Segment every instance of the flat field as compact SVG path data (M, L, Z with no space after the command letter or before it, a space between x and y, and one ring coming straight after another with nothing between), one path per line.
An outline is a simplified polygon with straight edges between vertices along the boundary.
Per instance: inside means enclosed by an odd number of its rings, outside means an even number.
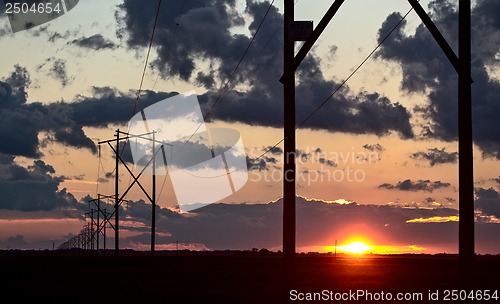
M277 254L265 254L246 252L211 252L203 253L181 252L158 252L153 256L143 252L122 252L116 257L112 251L98 256L80 253L44 252L24 252L6 251L0 254L2 282L1 288L2 298L25 303L37 302L50 303L277 303L445 303L500 303L500 256L476 256L473 272L465 276L461 274L457 255L370 255L356 256L340 255L300 254L296 256L294 276L284 274L282 257Z

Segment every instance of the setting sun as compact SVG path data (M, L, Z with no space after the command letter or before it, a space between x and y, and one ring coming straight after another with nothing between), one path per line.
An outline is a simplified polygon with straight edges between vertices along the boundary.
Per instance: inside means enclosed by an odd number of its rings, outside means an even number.
M359 241L355 241L345 245L339 246L336 248L339 250L346 253L357 254L361 254L372 248L372 247L368 245L365 243Z

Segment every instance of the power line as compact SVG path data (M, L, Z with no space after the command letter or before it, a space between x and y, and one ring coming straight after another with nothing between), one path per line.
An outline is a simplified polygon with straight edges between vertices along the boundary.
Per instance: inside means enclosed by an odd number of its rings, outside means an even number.
M133 113L133 116L136 112L136 110L140 96L141 91L146 71L149 57L151 49L157 22L161 4L161 0L159 0L157 9L154 23L150 41L146 58L143 71L139 88L137 92L137 95Z
M257 58L260 58L261 55L267 47L277 34L282 27L284 25L281 23L279 23L275 30L264 44L260 50L254 57L250 64L250 65L254 65L254 62L255 64ZM242 78L250 72L251 71L247 68L243 75L242 74ZM237 83L233 83L233 85L230 89L230 90L234 89ZM294 6L300 1L298 0L296 0L294 4Z
M178 29L178 28L180 25L180 21L186 5L187 1L188 0L184 0L183 4L180 11L179 16L177 20L176 25L173 32L171 39L169 42L166 50L165 53L168 54L170 49L172 45L175 40ZM152 88L152 91L154 91L154 87L155 89L157 83L160 76L160 73L158 73L158 74ZM149 94L148 96L148 101L149 99Z
M256 30L243 54L234 70L226 82L224 86L216 100L207 113L204 118L204 122L213 111L216 106L217 105L229 84L232 80L236 73L244 58L248 52L259 31L268 15L269 12L273 5L274 1L275 0L272 0L264 16Z
M176 26L172 35L172 37L167 47L166 53L168 54L169 51L175 39L178 28L180 25L180 21L182 17L187 1L188 0L184 0L183 4L180 11L179 16L176 23ZM165 176L165 177L162 183L162 185L158 194L158 198L161 197L162 192L164 188L167 178L168 173L168 169ZM156 85L160 75L160 73L158 73L157 77L154 84L153 85L152 89L154 92L154 89ZM149 97L148 95L148 99L149 101Z
M198 126L195 130L176 153L183 149L183 148L193 137L207 118L212 113L216 106L220 101L229 84L233 79L235 75L243 60L247 54L251 46L263 24L268 15L269 12L273 5L275 0L272 0L265 14L256 30L249 43L247 47L241 57L238 63L228 79L225 84L222 88L216 100L204 117L202 122ZM167 179L168 171L163 182L158 196L161 196L164 187ZM179 26L179 20L176 25ZM182 9L184 9L184 4Z
M208 117L213 111L220 100L227 87L232 80L246 55L263 24L268 15L268 14L274 3L274 0L272 0L264 16L256 30L244 52L235 68L226 82L219 94L216 100L204 117L202 122L198 126L195 130L190 136L183 144L180 148L176 153L176 154L183 149L183 148L193 137L204 123Z
M134 115L135 115L143 84L146 71L151 50L155 31L158 18L160 10L161 2L161 0L159 0L156 13L152 31L150 41L146 58L143 71L141 78L140 84L138 89L132 117ZM122 155L125 148L125 144L124 144L121 149L120 156Z
M132 116L135 115L143 84L146 71L151 50L157 23L158 18L160 10L162 0L159 0L157 8L154 22L150 40L143 71L141 78L140 84L137 93L136 99ZM122 146L122 147L121 151L115 151L117 152L115 157L120 157L122 156L126 146L127 142L125 142ZM130 185L131 178L130 176L129 179L129 183ZM113 171L113 173L116 169L116 167ZM117 139L118 141L118 136Z
M369 54L350 74L321 104L304 119L296 126L295 130L299 129L300 127L320 110L349 80L373 55L388 38L399 26L405 19L413 9L413 6L399 21L383 39L379 43ZM272 146L269 147L266 151L256 158L252 159L254 161L258 160L267 154L273 149L275 148L284 141L284 137L282 139Z
M281 29L282 25L280 24L275 30L265 43L263 47L261 49L254 57L250 64L250 65L254 65L258 57L259 58L260 58L262 54L267 47L274 39L276 35L279 31ZM251 69L247 68L242 75L242 78L246 78L244 77L251 71L249 70ZM233 85L230 90L234 89L234 88L237 84L238 83L233 83ZM256 71L260 66L255 70L253 71ZM223 97L226 96L225 94Z
M412 7L402 18L395 26L380 42L364 60L358 65L356 69L352 71L350 75L336 88L334 92L327 97L320 105L301 122L297 127L298 128L301 126L308 120L322 107L332 98L334 94L340 90L345 84L371 57L380 47L385 41L392 33L403 22L406 17L413 9Z
M96 190L96 194L100 193L99 192L100 174L100 167L102 166L101 159L101 147L102 146L98 145L98 158L97 175Z

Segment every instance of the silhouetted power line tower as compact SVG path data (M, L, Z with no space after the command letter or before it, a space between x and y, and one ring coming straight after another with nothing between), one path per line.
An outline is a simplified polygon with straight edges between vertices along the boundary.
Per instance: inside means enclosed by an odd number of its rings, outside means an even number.
M101 208L101 199L106 198L98 193L98 199L89 200L89 204L93 202L98 209L90 208L90 211L85 213L85 217L90 219L88 220L78 235L72 237L65 242L58 246L58 250L82 249L86 252L95 252L99 255L100 247L100 235L103 235L104 253L106 249L106 228L110 221L111 215L106 210L106 208Z
M102 200L109 199L113 198L113 196L106 196L98 193L98 198L89 200L89 204L92 202L97 209L91 208L89 213L90 215L92 226L93 228L95 225L95 241L96 245L95 249L99 255L100 247L100 236L103 235L103 249L106 253L106 228L109 224L114 230L114 228L110 221L112 214L107 212L107 208L102 208Z
M125 200L126 195L136 183L152 205L151 232L151 254L154 255L155 247L156 205L156 165L155 161L157 154L161 151L164 155L163 147L165 143L155 140L155 131L142 134L132 134L116 129L115 139L101 141L97 144L108 144L115 156L115 184L114 205L114 210L111 215L115 216L115 222L113 226L115 233L115 255L119 255L119 208ZM150 158L137 175L130 169L127 163L122 157L123 150L120 150L120 143L124 142L125 145L128 140L135 138L151 142L152 152ZM123 165L126 170L133 180L121 194L119 192L119 172L120 164ZM149 166L151 166L152 174L152 185L151 196L140 182L139 179ZM116 145L113 147L112 142Z
M474 242L473 147L472 132L471 85L471 0L459 0L459 58L453 51L432 21L417 0L407 0L410 4L452 64L458 74L458 113L459 177L459 249L460 265L468 273L472 269L475 255ZM293 275L295 248L296 227L295 202L295 156L296 143L295 132L296 128L295 113L295 71L345 0L335 0L329 9L295 56L294 51L294 40L291 32L294 22L294 0L285 0L284 5L284 73L280 80L284 86L284 170L283 179L283 253L286 271L289 275Z

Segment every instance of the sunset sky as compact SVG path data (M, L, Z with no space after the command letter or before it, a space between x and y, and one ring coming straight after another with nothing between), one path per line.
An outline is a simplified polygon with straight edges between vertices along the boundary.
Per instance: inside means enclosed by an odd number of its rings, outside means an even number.
M340 246L358 240L373 246L372 252L388 253L411 252L419 253L457 252L458 212L457 74L416 14L412 11L365 64L308 121L303 121L324 102L388 34L412 7L405 0L346 0L296 73L297 141L297 251L328 251L337 239ZM116 128L125 131L132 116L150 42L158 2L134 0L113 1L83 0L65 15L29 30L13 33L2 3L0 9L0 248L53 248L77 233L84 227L89 198L114 194L114 159L110 147L96 143L113 138ZM208 128L225 127L239 131L248 159L248 181L241 190L215 204L191 213L178 213L176 196L169 176L158 176L157 249L173 249L178 240L185 249L281 249L282 144L270 149L283 139L283 88L279 80L282 73L283 1L275 1L221 99L217 99L271 5L268 1L234 0L162 1L137 110L172 96L194 90L204 115L217 102L206 122ZM475 205L476 209L476 253L500 253L500 105L500 24L498 16L500 1L476 0L472 12L472 54ZM137 186L126 196L121 248L149 249L150 204ZM457 1L424 1L420 1L452 48L457 52ZM332 2L297 0L295 7L295 20L313 20L315 27ZM122 167L120 177L121 192L132 180ZM142 177L140 182L150 190L150 178Z

